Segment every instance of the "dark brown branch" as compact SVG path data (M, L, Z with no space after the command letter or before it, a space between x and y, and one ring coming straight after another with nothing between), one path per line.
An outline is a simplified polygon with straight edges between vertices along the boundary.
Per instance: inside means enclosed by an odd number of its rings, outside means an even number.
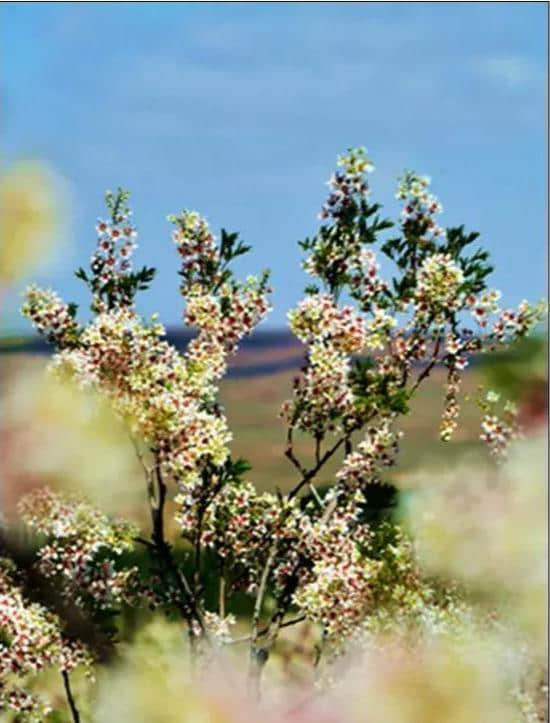
M72 693L70 682L69 675L67 671L63 670L61 674L62 674L67 701L69 706L74 723L80 723L80 715L74 699Z
M149 548L153 548L155 547L153 543L141 537L137 536L133 538L133 541L141 544Z
M195 598L201 593L201 558L202 552L201 545L203 521L205 509L204 505L200 503L197 518L197 526L194 543L194 568L192 582L193 590L193 594Z
M428 377L434 367L438 361L437 357L438 357L441 341L441 337L438 337L431 360L419 376L414 384L411 388L410 392L411 396L416 390L425 378Z
M159 550L166 545L164 537L164 509L167 492L167 488L162 478L159 462L155 467L155 473L157 485L156 489L152 488L151 502L152 526L152 540Z
M324 453L316 464L308 471L304 473L302 478L298 484L289 492L288 497L289 500L293 499L300 491L303 487L311 481L323 466L338 450L349 436L350 432L348 432L345 437L340 438L331 448Z
M293 444L293 437L294 427L292 422L289 426L287 436L287 442L285 451L285 455L298 470L300 474L305 475L305 471L300 462L297 458L294 453Z
M321 455L321 447L322 439L323 439L322 435L317 433L315 436L315 461L317 465L320 461Z
M154 477L156 481L156 490L152 477L149 484L150 496L149 494L152 520L152 550L158 557L162 568L168 572L175 582L180 595L178 607L183 617L187 620L191 638L193 638L193 619L198 623L203 634L207 638L203 617L197 605L195 597L187 580L182 570L180 570L173 557L171 547L164 538L164 512L167 493L167 488L161 475L160 465L157 459L154 472ZM169 582L160 570L165 584Z
M345 440L345 455L348 456L352 451L352 443L350 438L348 435Z

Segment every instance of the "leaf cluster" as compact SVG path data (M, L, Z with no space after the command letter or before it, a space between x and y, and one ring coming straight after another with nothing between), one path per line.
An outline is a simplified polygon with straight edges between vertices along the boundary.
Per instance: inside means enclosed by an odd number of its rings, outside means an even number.
M475 241L480 235L476 232L465 233L464 226L447 228L443 241L439 241L419 235L420 229L413 224L412 228L407 221L403 226L403 235L389 239L382 244L381 250L397 267L401 272L400 276L392 278L392 289L389 295L395 305L399 301L409 302L412 298L417 284L417 270L427 258L436 253L447 255L457 263L463 272L464 280L460 290L466 294L477 294L486 288L485 278L493 271L493 267L488 263L489 253L479 247L470 257L464 253L466 247Z
M132 306L138 291L143 291L148 289L156 274L156 268L144 266L136 272L128 272L120 275L117 279L112 278L105 282L101 282L101 274L104 268L104 263L100 261L94 261L91 266L92 273L88 275L82 267L75 272L75 276L84 282L90 290L94 298L103 301L106 305L107 309L111 310L119 306Z
M398 385L400 378L390 374L382 374L376 371L376 367L372 358L355 358L350 373L350 383L354 396L357 413L365 417L375 412L382 414L400 414L404 415L408 413L410 396L409 390L403 386Z
M362 196L357 199L356 195L350 197L337 216L334 223L322 225L316 235L297 242L301 249L311 253L311 259L317 274L322 279L327 291L337 298L345 286L351 282L348 260L351 254L365 245L371 245L377 242L377 234L395 225L392 221L377 215L382 206L377 203L371 204ZM315 293L319 290L314 285L306 288L306 293Z

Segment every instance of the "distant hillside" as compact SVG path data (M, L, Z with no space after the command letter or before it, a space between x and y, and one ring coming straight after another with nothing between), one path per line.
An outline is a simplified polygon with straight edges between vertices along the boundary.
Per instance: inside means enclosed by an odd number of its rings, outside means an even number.
M276 329L274 330L258 330L240 342L237 354L229 360L228 378L236 378L252 377L299 370L303 363L305 346L286 329ZM52 353L52 347L40 337L0 337L0 353L16 353L48 354ZM167 328L167 340L179 350L184 351L195 334L184 328ZM470 365L477 365L481 360L471 357ZM491 359L485 357L485 363Z
M230 361L228 376L232 378L238 378L271 374L300 368L304 357L304 346L286 330L258 330L251 336L241 341L238 352ZM15 353L50 354L53 350L51 344L39 337L12 337L0 339L0 353ZM185 350L189 342L196 334L186 329L174 328L167 328L167 340L181 351Z

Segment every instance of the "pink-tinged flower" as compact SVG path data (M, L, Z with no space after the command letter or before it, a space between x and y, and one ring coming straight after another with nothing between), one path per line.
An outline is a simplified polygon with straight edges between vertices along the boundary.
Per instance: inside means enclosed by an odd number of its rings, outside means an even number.
M21 310L23 315L29 318L39 333L43 334L60 348L74 345L79 332L79 328L68 305L63 302L57 294L51 290L45 290L33 285L27 288L25 292L25 301Z
M110 226L107 222L100 220L99 220L95 227L98 234L101 235L106 234L110 234L111 227Z

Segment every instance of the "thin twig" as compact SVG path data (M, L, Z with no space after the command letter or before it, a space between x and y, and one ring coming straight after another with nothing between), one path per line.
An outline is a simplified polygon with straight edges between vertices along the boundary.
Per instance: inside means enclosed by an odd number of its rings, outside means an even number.
M351 432L351 430L345 436L340 438L333 446L322 455L320 459L313 468L303 474L303 476L299 483L289 492L288 497L289 500L293 499L300 491L304 486L310 482L329 459L335 454L345 441Z
M220 572L219 582L218 603L218 611L219 617L223 620L225 617L225 579L223 570L223 566Z
M134 448L136 455L144 471L147 481L150 477L151 473L151 469L146 465L144 457L135 438L130 434L130 439Z
M262 573L254 607L252 625L250 660L248 679L249 690L254 697L258 699L260 696L260 680L263 667L267 661L269 650L258 647L259 629L259 621L264 598L267 588L267 584L278 550L278 543L276 540L272 545ZM271 622L270 624L265 634L267 634L271 628Z
M279 627L282 628L290 627L306 620L306 616L303 615L285 622L281 623ZM226 644L229 645L237 644L252 641L252 635L247 635L227 642ZM259 638L265 636L269 631L269 626L268 626L258 631L257 637Z
M204 515L204 508L203 504L199 504L199 508L197 518L197 526L194 544L194 568L192 582L193 590L193 594L195 598L200 595L201 589L201 557L202 551L201 547L202 531L202 527Z
M249 684L252 694L258 698L260 694L260 681L261 673L279 631L283 624L283 619L288 606L284 607L278 605L265 632L267 640L263 647L258 647L259 629L259 620L268 582L278 551L278 545L276 541L271 547L261 577L255 602L253 615L251 641L251 655L249 673ZM312 494L317 495L312 481L323 466L349 439L351 434L358 428L357 424L351 428L330 448L324 454L320 454L320 439L316 449L316 464L309 470L305 470L295 456L293 449L293 423L291 422L287 435L287 448L285 454L302 474L302 478L286 497L287 502L292 500L305 485L309 485ZM282 524L290 513L291 506L283 507L279 524ZM330 505L322 517L330 516L333 510ZM362 420L364 424L370 420ZM322 501L318 498L322 508Z
M267 585L268 578L277 553L277 545L275 542L271 548L263 570L255 602L253 614L251 639L253 643L254 648L259 634L258 628L260 616Z
M335 495L330 501L325 510L321 519L321 524L326 524L329 520L336 508L338 501L338 499Z
M294 453L293 443L294 421L289 425L287 436L287 442L285 451L285 455L292 463L298 470L302 475L305 474L305 470L298 459Z
M65 691L68 703L74 723L80 723L80 715L74 699L72 693L70 683L69 675L67 671L63 670L61 674L63 679Z
M197 620L203 634L207 637L203 619L198 609L192 592L183 572L177 566L173 558L170 546L165 540L164 529L164 512L167 493L167 488L162 477L158 455L153 452L155 456L155 464L153 468L149 468L146 464L142 453L136 440L130 434L130 439L145 475L152 523L151 542L136 536L134 540L144 545L161 560L161 568L165 568L174 579L180 593L181 600L177 605L188 624L190 639L194 640L193 623L193 617ZM164 584L169 584L161 569L161 574Z
M323 507L323 502L313 483L311 481L308 486L312 495L320 509L324 508Z
M411 396L416 390L424 379L428 376L438 360L437 357L438 357L441 341L441 337L438 337L432 357L428 365L418 377L415 383L411 388L410 392Z

